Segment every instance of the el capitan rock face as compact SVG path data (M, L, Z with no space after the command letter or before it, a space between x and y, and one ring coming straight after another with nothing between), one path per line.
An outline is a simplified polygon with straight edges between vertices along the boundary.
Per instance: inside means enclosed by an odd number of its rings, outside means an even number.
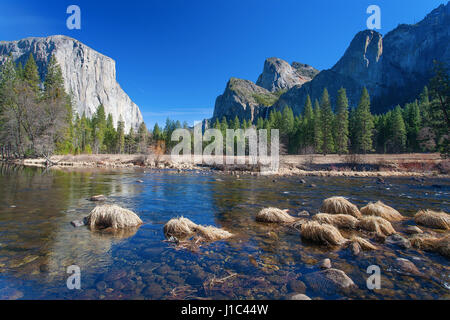
M106 114L112 114L115 126L121 116L125 123L125 130L129 131L130 127L136 129L144 119L138 107L121 88L116 79L115 61L110 58L99 53L78 41L69 37L57 35L43 38L28 38L21 40L8 42L0 41L0 65L11 52L15 61L25 63L32 52L38 66L41 78L44 79L47 65L53 53L61 67L67 92L72 93L74 106L74 110L81 116L85 112L86 116L90 117L95 113L98 106L103 103Z
M320 99L324 88L328 89L333 107L336 103L337 93L341 87L346 88L350 106L357 106L363 86L367 88L371 97L373 113L382 113L394 108L397 104L403 105L416 99L433 75L434 60L444 62L450 65L450 2L434 10L420 22L414 25L400 25L395 29L384 36L375 31L369 30L359 32L354 38L343 56L331 69L318 72L314 68L296 63L290 65L281 59L271 58L266 61L263 74L259 78L256 84L272 92L277 92L288 89L270 108L255 107L255 114L267 115L273 109L281 111L285 106L291 107L296 115L300 114L303 109L307 95L313 99ZM235 113L227 111L227 104L216 104L216 108L220 107L214 115L230 114L233 119Z

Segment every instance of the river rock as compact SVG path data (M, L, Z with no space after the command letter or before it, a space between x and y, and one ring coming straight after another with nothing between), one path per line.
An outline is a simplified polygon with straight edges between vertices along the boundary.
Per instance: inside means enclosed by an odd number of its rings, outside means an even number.
M402 258L397 258L395 261L395 265L398 270L403 274L409 274L419 276L423 275L422 274L414 264L410 260Z
M102 291L106 290L107 286L108 286L106 282L104 281L100 281L96 283L96 288L98 291Z
M327 258L323 260L322 260L320 264L320 268L323 269L330 269L332 265L331 264L331 260Z
M386 238L385 243L398 246L404 249L408 249L411 248L411 244L409 240L398 234L394 234Z
M152 300L156 300L160 299L164 295L164 291L162 287L159 284L153 283L152 284L145 288L144 292L143 292L146 297L147 298L151 298Z
M352 242L350 248L353 254L353 255L358 256L360 253L362 249L359 243L355 242Z
M78 228L86 225L87 223L87 219L85 218L82 220L76 220L71 222L71 224L74 228Z
M113 270L106 274L104 278L104 281L108 282L112 282L123 278L127 275L127 272L124 270Z
M23 292L13 288L2 288L4 289L0 289L0 300L17 300L23 298L24 295Z
M299 280L293 279L288 282L287 286L290 291L298 293L305 293L306 291L306 286L303 281Z
M293 295L290 299L291 300L312 300L311 298L304 294L297 294Z
M93 196L88 200L95 202L102 202L107 200L107 197L103 195L95 195L97 196Z
M333 294L342 289L343 289L355 286L355 284L352 279L347 276L346 273L341 270L332 268L324 270L315 272L305 275L305 281L307 286L317 292L324 293Z
M304 210L300 212L297 214L299 217L309 217L310 215L310 213L308 211Z

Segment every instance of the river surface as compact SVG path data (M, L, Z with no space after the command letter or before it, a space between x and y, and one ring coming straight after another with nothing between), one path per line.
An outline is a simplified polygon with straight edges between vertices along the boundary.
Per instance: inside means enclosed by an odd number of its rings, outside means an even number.
M307 177L304 184L299 177L269 177L243 176L239 178L211 173L131 170L114 171L102 170L47 171L20 167L0 167L0 299L287 299L295 293L305 293L313 299L450 299L450 272L449 261L438 254L410 249L406 250L392 245L380 245L380 250L353 255L348 248L328 248L303 241L297 232L291 228L255 223L255 215L260 209L270 206L287 209L294 215L304 210L316 214L324 198L338 195L346 197L360 207L371 201L380 200L400 211L409 220L393 226L399 231L409 224L414 224L411 218L418 210L426 208L450 212L450 180L428 178L419 182L409 178L386 178L384 184L378 184L374 178L331 178ZM86 227L74 228L69 222L84 218L96 206L87 199L96 194L106 194L109 202L134 210L145 223L139 229L115 234L92 232ZM231 239L184 249L166 241L163 232L163 225L171 218L185 216L198 224L212 225L226 229L235 235ZM355 282L356 288L344 290L331 290L327 286L313 285L307 281L308 275L319 270L318 263L325 258L330 258L334 268L342 270ZM381 289L371 291L367 287L367 268L372 265L380 266L381 273ZM422 273L418 276L406 275L395 268L396 257L410 259ZM68 267L77 265L81 272L81 290L71 290L67 288Z

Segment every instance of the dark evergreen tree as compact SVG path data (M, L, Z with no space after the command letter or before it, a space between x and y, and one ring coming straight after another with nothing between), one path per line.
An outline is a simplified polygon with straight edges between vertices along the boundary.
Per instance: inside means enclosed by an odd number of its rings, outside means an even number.
M341 88L338 92L337 107L336 124L334 130L335 133L336 151L339 154L348 154L349 138L349 114L348 107L349 109L348 101L345 88Z

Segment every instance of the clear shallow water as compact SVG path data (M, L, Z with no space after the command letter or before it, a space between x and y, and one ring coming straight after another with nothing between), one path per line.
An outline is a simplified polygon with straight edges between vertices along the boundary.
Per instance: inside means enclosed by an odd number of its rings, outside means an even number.
M317 212L323 199L335 195L346 196L359 207L370 201L381 200L409 217L422 208L450 210L450 184L448 180L426 179L424 183L407 178L386 180L386 184L376 184L373 178L306 178L307 184L300 184L300 177L279 178L244 176L239 179L229 176L211 174L160 172L145 172L141 170L128 170L111 172L98 170L56 171L44 172L38 169L2 167L0 178L0 299L215 299L285 299L297 292L304 292L312 298L331 299L449 299L450 268L448 260L436 254L418 251L414 249L405 250L392 246L382 246L383 250L363 253L355 258L349 249L341 248L330 249L303 241L295 230L284 227L255 223L254 216L261 208L271 206L287 209L293 214L306 210L313 214ZM111 203L115 203L135 211L146 223L137 230L115 235L90 232L86 227L74 229L69 222L85 217L96 205L86 199L95 194L105 194ZM234 233L235 237L188 250L178 250L171 244L164 241L163 226L170 218L184 216L197 223L222 227ZM345 271L359 288L341 292L312 286L304 276L318 270L317 264L323 258L330 258L334 267ZM382 273L382 290L371 291L366 288L367 267L374 264L379 265ZM397 272L394 261L398 257L407 258L416 264L424 276L410 276ZM72 291L66 288L67 266L78 265L81 269L81 290ZM400 232L406 225L414 223L410 220L393 226Z

